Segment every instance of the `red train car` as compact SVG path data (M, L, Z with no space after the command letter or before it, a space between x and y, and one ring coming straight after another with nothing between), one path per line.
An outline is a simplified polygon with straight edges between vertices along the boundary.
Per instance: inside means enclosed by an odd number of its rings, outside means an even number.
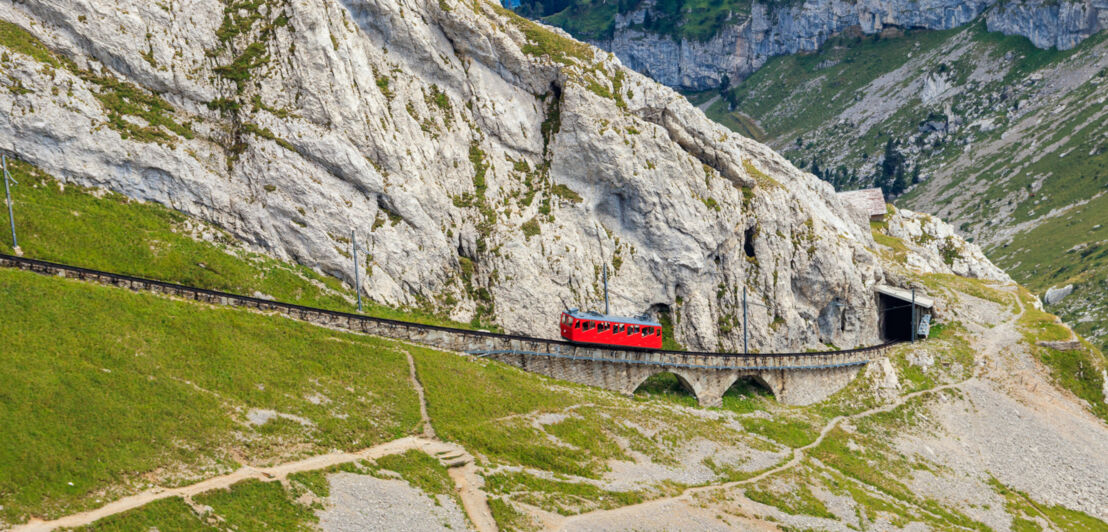
M624 346L639 348L660 349L662 345L662 327L660 323L640 318L625 318L571 309L562 313L560 325L561 335L568 340L577 343Z

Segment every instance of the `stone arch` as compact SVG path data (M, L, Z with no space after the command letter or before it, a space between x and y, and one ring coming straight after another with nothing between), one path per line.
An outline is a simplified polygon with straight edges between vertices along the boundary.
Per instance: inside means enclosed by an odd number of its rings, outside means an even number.
M771 385L759 374L741 374L734 378L724 391L724 395L735 390L742 392L748 391L753 393L764 394L775 397L775 391Z
M629 386L628 393L632 395L646 384L653 379L661 381L658 377L672 375L676 380L676 385L680 390L685 392L699 400L700 391L696 385L697 379L676 368L659 367L643 374L641 378L634 382ZM672 388L669 390L661 390L677 392L678 390Z
M770 383L763 379L760 373L728 372L710 380L697 395L702 406L723 406L724 397L735 388L737 384L741 387L743 383L749 383L749 388L761 394L767 394L775 400L777 396L776 391Z

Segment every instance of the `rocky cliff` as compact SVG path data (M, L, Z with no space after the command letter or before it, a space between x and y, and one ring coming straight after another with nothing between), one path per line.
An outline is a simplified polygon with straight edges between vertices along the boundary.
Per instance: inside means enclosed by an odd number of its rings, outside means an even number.
M1108 32L1100 32L1070 50L1037 49L1022 37L1005 37L979 23L946 32L922 32L883 42L849 42L805 57L775 59L726 95L738 112L761 125L769 145L843 189L880 185L899 195L896 204L941 216L985 249L988 256L1034 293L1044 297L1054 288L1047 307L1102 347L1108 346L1108 232L1103 212L1108 212L1108 152L1105 148L1108 137ZM727 118L726 101L719 101L710 114Z
M858 32L868 35L881 33L891 27L942 30L963 26L984 14L989 30L1028 37L1039 48L1070 49L1092 34L1108 26L1108 5L1102 0L1083 2L1023 1L996 3L992 0L853 1L837 0L807 0L801 3L771 4L753 2L748 15L736 14L707 40L651 32L642 26L651 17L655 3L647 0L631 11L617 15L611 38L593 41L599 46L616 54L629 66L669 86L692 90L717 89L725 79L736 80L744 78L774 56L815 51L832 35L844 32Z
M989 11L986 20L989 31L997 31L1009 35L1018 35L1026 37L1038 48L1056 48L1060 50L1072 49L1090 35L1108 27L1108 0L1089 0L1082 2L1031 0L1015 2L1000 2Z
M678 338L690 347L732 349L741 344L739 296L746 285L761 307L750 316L753 345L759 350L874 343L878 335L873 286L887 279L867 223L850 214L829 185L797 169L774 151L714 124L673 91L623 67L617 59L490 4L437 1L372 0L127 2L109 9L92 0L36 0L4 4L0 148L70 182L113 189L137 200L156 201L219 225L258 249L352 281L349 235L353 229L362 245L363 290L386 304L417 306L519 332L553 336L561 304L598 307L602 267L610 267L615 313L672 313ZM976 251L970 274L1004 277ZM831 313L839 327L818 327Z

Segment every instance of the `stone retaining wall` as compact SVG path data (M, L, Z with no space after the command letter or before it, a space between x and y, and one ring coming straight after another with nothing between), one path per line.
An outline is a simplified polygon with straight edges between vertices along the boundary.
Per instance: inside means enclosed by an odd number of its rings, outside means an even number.
M566 342L430 326L312 308L131 277L4 255L0 255L0 266L149 292L212 304L242 307L268 312L279 312L292 318L323 326L418 343L445 350L477 354L533 372L555 378L630 394L650 376L664 372L674 373L703 406L720 406L724 393L740 378L751 377L772 391L779 402L798 405L817 402L845 386L868 361L882 356L885 346L859 350L814 353L741 355L704 353L626 350L577 345Z

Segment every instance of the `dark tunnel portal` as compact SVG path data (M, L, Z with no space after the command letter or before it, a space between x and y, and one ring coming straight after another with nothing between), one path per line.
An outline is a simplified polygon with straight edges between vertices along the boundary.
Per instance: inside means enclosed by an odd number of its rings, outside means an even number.
M879 294L879 309L883 314L883 320L882 335L886 341L908 341L912 339L912 311L911 302L903 300L883 294Z

